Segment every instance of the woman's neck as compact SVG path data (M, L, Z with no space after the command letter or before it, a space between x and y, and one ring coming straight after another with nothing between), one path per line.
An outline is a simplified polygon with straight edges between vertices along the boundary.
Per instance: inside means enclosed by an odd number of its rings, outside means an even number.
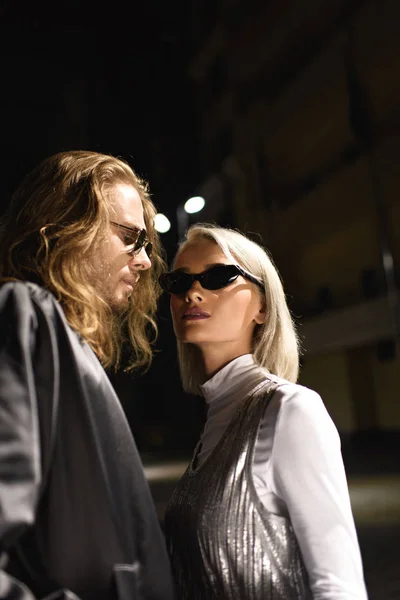
M208 380L229 363L240 356L247 354L251 354L251 349L248 347L241 344L230 343L219 344L212 342L213 343L201 345L200 349L203 359L206 377Z

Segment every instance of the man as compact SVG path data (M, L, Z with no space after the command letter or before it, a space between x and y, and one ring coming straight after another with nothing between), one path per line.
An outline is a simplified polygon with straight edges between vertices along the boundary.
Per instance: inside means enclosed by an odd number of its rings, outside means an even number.
M156 332L154 320L158 291L156 283L163 264L153 221L155 213L146 186L123 160L92 152L64 152L44 160L19 186L3 219L0 237L0 490L0 598L79 598L83 600L169 600L173 596L168 562L163 539L135 443L118 400L103 367L118 366L123 338L129 338L133 353L129 368L151 364L149 328Z

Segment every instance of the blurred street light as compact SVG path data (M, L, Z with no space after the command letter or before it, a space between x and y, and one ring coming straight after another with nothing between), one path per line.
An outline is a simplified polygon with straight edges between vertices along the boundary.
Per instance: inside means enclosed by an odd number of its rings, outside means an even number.
M165 233L169 231L171 227L171 224L169 220L165 215L161 213L157 213L154 220L154 226L157 232L161 233Z
M192 214L196 213L200 211L204 208L205 204L205 201L203 197L199 196L195 196L187 200L184 205L184 209L188 214Z
M177 219L178 233L178 237L180 241L182 239L188 227L189 223L189 214L194 214L201 211L205 205L205 201L203 197L199 196L195 196L188 199L184 204L179 205L176 212Z

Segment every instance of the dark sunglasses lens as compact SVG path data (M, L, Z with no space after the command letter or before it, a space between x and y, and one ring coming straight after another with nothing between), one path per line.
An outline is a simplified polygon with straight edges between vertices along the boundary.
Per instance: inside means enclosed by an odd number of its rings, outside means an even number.
M230 265L224 266L219 266L213 267L204 273L201 281L202 285L205 289L214 290L220 289L230 284L238 277L239 273L235 267Z
M171 272L163 275L159 278L159 282L163 290L171 294L181 294L186 292L192 286L192 280L189 274L178 272Z
M139 253L142 249L144 246L148 258L150 258L152 253L152 243L148 242L147 235L145 230L142 230L139 235L135 243L133 252L135 255Z
M141 230L141 231L135 242L135 247L134 251L135 253L139 252L146 242L146 234L145 230Z

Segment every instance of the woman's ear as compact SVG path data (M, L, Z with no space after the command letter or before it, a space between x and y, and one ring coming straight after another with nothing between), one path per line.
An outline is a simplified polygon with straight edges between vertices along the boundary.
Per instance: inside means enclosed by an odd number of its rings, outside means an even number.
M254 320L255 320L256 323L260 325L265 323L266 317L266 309L264 304L263 304L255 316Z

